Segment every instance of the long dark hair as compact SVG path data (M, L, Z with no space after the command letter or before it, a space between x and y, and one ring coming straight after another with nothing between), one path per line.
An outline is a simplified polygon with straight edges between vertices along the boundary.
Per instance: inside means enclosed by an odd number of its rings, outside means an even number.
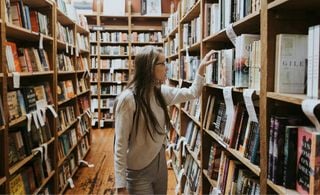
M163 110L165 114L165 122L167 128L171 128L170 118L168 112L166 104L159 87L156 87L154 77L154 66L158 61L159 55L163 53L162 49L151 46L146 46L141 49L137 54L134 61L135 65L135 69L134 74L131 80L128 85L128 88L131 89L134 95L136 104L136 108L134 120L134 127L137 132L138 128L138 121L142 114L145 119L147 131L154 141L154 133L161 134L161 135L165 134L165 131L161 129L161 127L154 113L151 109L150 101L152 92L154 92L155 97L156 101L160 106Z

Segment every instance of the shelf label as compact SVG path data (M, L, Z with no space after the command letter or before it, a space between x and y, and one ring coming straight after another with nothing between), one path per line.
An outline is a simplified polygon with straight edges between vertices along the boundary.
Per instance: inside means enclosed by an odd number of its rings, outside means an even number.
M224 138L229 138L230 136L229 134L232 132L231 129L233 121L234 113L234 106L232 96L232 87L230 86L223 88L223 94L225 102L226 108L226 114L227 118L225 127L224 132Z
M316 99L307 99L302 102L302 109L305 114L315 126L317 131L320 131L320 125L319 121L315 115L314 113L315 107L319 105L320 104L320 100Z
M53 114L54 118L57 118L58 116L52 105L48 105L47 107L48 107L52 114Z
M233 29L232 24L229 24L226 28L226 33L228 37L233 44L235 47L236 45L236 38L237 36Z
M31 113L27 113L29 114L26 114L27 120L27 131L30 132L31 130L31 125L32 117Z
M258 123L258 118L256 114L256 112L254 106L252 97L255 91L255 89L244 89L244 90L243 94L246 107L249 117L249 121L252 121Z
M70 188L74 188L75 187L73 181L73 180L74 179L70 178L67 180L70 186Z
M39 127L38 119L36 111L33 111L32 114L34 123L35 123L37 129L39 129L40 125Z
M43 49L43 34L40 33L39 45L39 49Z
M12 72L13 78L13 82L14 88L19 88L20 86L20 73L18 72Z

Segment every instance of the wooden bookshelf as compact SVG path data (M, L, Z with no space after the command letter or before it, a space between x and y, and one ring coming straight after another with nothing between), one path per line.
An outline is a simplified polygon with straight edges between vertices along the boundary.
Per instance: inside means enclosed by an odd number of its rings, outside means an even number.
M173 106L180 111L180 129L175 131L184 132L187 127L187 123L191 121L196 125L201 124L202 136L201 156L202 178L202 193L206 194L210 192L210 188L219 185L208 177L206 168L208 164L210 150L210 146L215 143L225 151L231 159L235 159L249 171L255 175L255 179L259 179L260 194L276 193L279 194L297 194L297 191L284 188L283 186L276 185L269 180L267 175L268 169L268 160L270 116L278 112L289 115L300 116L305 116L301 108L302 102L308 98L306 94L288 94L275 92L274 86L275 80L276 38L277 34L285 33L296 34L308 34L308 27L320 24L318 18L320 14L318 12L320 5L319 1L314 0L308 1L286 0L271 0L267 1L262 1L259 8L243 15L232 22L232 28L237 36L244 34L260 34L261 47L260 62L261 66L260 89L256 89L254 95L254 103L255 107L259 107L258 115L259 121L260 160L261 166L255 165L239 151L229 147L223 138L213 131L204 128L205 120L206 105L210 96L215 96L219 100L224 100L223 95L223 91L224 87L216 84L206 84L202 92L201 111L201 119L198 124L183 108L183 106ZM180 37L179 41L178 54L170 54L165 58L170 62L177 59L181 61L181 57L186 55L186 48L182 45L184 32L183 25L199 16L201 19L201 26L204 27L205 18L207 14L205 4L208 3L218 3L217 1L201 0L184 10L180 9L180 16L178 29L175 28L166 34L165 43L169 45L175 37L177 32ZM212 49L217 50L227 49L235 47L228 37L226 26L209 35L205 36L206 32L201 27L201 37L200 42L188 45L188 50L191 55L200 56L200 60L208 52ZM232 86L232 97L234 104L243 101L243 97L244 89ZM180 72L183 67L179 67L178 74L178 78L169 78L169 82L172 86L176 86L182 78ZM183 86L189 86L193 81L183 80ZM182 2L187 5L187 1Z
M6 10L6 6L5 1L1 1L0 7L1 9L0 25L1 31L1 36L0 40L2 45L1 57L2 65L0 69L1 82L1 94L4 118L5 124L1 126L0 137L1 154L0 179L0 194L11 194L9 184L14 176L23 172L25 167L32 166L38 152L34 151L28 156L15 163L13 166L9 166L10 151L9 134L13 131L22 131L26 130L31 138L31 134L27 129L28 120L25 114L10 121L9 118L8 92L22 90L25 86L30 87L39 85L46 86L43 84L48 83L51 91L52 99L50 105L38 108L37 109L43 108L46 112L46 121L45 125L49 127L50 136L40 142L38 147L45 147L46 144L48 149L47 153L52 170L47 178L37 185L37 189L31 194L36 194L41 193L51 185L50 193L57 195L59 178L58 173L58 160L57 155L59 135L57 131L58 127L58 123L49 110L52 109L56 112L60 106L65 106L58 104L57 89L57 85L60 79L66 80L67 79L72 80L75 91L77 88L77 71L71 72L63 72L58 71L56 58L57 54L65 52L70 55L71 50L75 51L79 45L67 43L58 39L56 30L57 22L64 26L68 26L74 33L89 34L89 31L80 26L62 11L58 7L56 1L48 0L24 0L20 2L29 8L46 16L47 23L45 27L41 29L40 25L44 25L44 23L38 22L40 32L34 32L26 27L26 23L19 26L13 24L6 20L7 15ZM46 71L38 71L20 72L20 87L15 89L12 85L14 78L13 74L7 69L6 50L5 43L7 40L16 44L18 48L35 48L37 53L41 51L41 45L46 53L44 57L40 52L40 64L46 57L46 62L49 68L43 67ZM79 54L83 57L89 58L89 48L85 49L79 49ZM67 105L74 104L75 111L78 111L78 100L76 95L74 101L63 102ZM87 96L90 98L89 89L79 94L80 98ZM86 134L88 138L88 144L91 143L90 128ZM74 53L72 60L76 63L76 54ZM37 124L30 129L37 128ZM26 20L30 17L26 15ZM66 52L66 47L70 51ZM30 148L31 151L36 148ZM80 115L80 112L75 113ZM79 148L77 144L75 147Z

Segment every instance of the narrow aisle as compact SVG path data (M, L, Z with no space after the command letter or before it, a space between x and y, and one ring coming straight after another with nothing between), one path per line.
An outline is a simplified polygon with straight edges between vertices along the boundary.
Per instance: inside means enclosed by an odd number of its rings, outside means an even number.
M94 129L92 132L92 146L90 151L86 158L89 163L94 164L94 168L90 168L82 166L78 171L73 178L75 188L71 189L69 188L66 192L66 194L114 194L114 190L113 188L114 184L113 153L113 141L114 129L110 128L108 129ZM176 184L175 177L172 170L169 170L168 194L174 194L175 186Z

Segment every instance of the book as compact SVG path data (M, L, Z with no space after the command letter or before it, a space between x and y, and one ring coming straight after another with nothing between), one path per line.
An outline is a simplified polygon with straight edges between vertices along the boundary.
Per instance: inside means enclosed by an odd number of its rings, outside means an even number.
M320 133L313 128L307 127L299 127L298 132L297 155L297 173L296 190L301 194L317 194L320 190L320 177L319 179L320 173Z
M274 91L279 93L283 93L304 94L306 89L306 70L308 54L307 55L308 45L308 35L292 34L278 34L276 37L276 46L275 69L275 78Z
M18 174L12 177L12 179L10 179L9 184L9 190L10 194L16 194L14 195L22 194L26 194L26 193L23 180L21 173L18 173Z
M161 16L162 12L161 14L161 0L146 0L146 15L151 16Z

